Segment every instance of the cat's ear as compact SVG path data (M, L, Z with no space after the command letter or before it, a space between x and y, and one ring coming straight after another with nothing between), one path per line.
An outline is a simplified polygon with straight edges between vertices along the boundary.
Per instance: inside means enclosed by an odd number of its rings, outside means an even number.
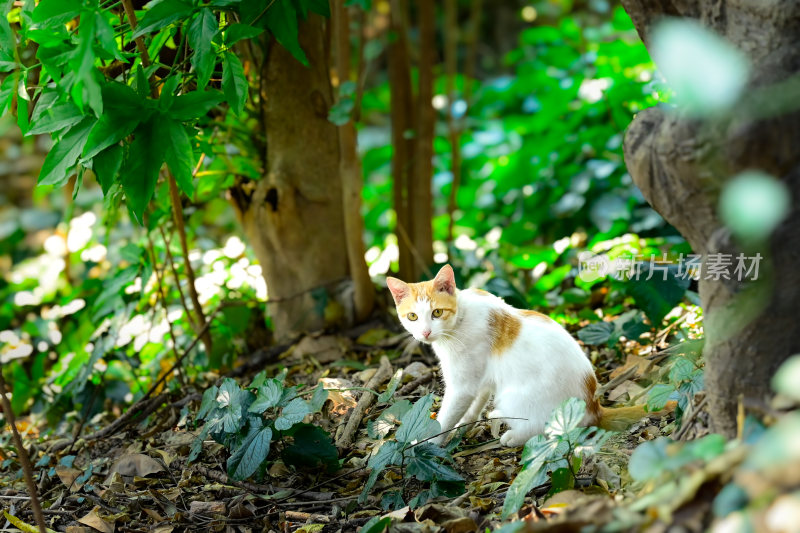
M445 292L451 295L455 293L456 286L455 283L454 272L452 268L448 263L439 270L433 281L435 290L442 292Z
M387 285L392 295L396 305L398 305L404 298L410 294L410 288L408 284L396 278L392 277L387 277L386 279Z

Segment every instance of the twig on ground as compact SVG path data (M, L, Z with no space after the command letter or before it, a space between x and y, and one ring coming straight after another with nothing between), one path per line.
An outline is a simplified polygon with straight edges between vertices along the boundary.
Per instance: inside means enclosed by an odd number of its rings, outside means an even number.
M358 401L356 406L351 412L344 430L335 445L340 448L349 448L352 444L355 435L366 411L376 398L371 394L362 394ZM364 387L375 390L392 376L392 367L387 357L383 356L380 361L380 366Z
M280 491L287 490L298 493L297 495L293 494L288 496L289 498L301 496L300 491L297 489L278 487L271 485L264 485L241 481L237 481L228 477L226 473L215 470L199 465L194 465L194 470L206 478L236 487L255 493L274 493ZM333 501L334 492L321 492L307 491L302 493L302 498L316 502L328 502Z
M398 396L403 396L407 395L416 390L420 386L432 381L434 373L435 372L431 371L416 378L399 389L396 394Z
M675 440L681 440L685 435L695 419L705 406L708 398L704 397L697 406L690 404L691 408L690 412L684 416L681 427L674 433L673 438Z
M46 524L39 500L38 493L34 479L33 470L27 450L24 446L18 430L16 426L16 422L14 414L7 396L7 386L0 370L0 398L4 415L5 422L11 426L12 434L12 439L22 468L25 481L29 494L31 506L35 521L40 532L45 533L47 532Z

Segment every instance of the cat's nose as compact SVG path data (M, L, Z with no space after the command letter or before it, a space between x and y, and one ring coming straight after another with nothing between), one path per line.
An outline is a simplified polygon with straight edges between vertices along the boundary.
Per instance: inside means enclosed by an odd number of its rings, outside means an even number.
M422 333L422 334L426 339L430 336L431 332L431 330L424 330Z

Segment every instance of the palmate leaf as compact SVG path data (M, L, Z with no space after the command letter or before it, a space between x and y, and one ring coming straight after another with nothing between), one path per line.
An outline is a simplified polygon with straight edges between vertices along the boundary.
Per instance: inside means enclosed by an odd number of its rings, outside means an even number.
M194 192L193 176L194 164L194 156L191 141L182 123L170 119L166 119L162 121L164 132L163 138L167 144L165 155L165 160L170 170L174 176L179 187L187 196L191 198Z
M42 110L38 118L32 117L32 123L30 128L27 133L28 136L46 133L51 133L73 125L81 121L85 115L71 102L64 102L57 104L48 106ZM43 98L41 96L34 112L38 111Z
M241 40L254 38L264 32L264 29L248 25L249 24L233 23L225 29L224 39L223 41L225 45L229 47Z
M89 133L95 122L94 117L87 117L70 128L58 142L52 148L45 159L40 172L38 184L43 185L62 185L67 181L67 170L74 166L87 140Z
M152 117L137 127L134 131L134 140L129 144L121 175L121 184L132 212L138 223L143 226L143 215L154 193L160 169L164 160L166 146L161 136L160 119Z
M214 107L224 100L223 92L212 90L208 91L194 91L184 94L176 96L172 102L171 106L166 110L171 117L179 121L187 121L199 118L205 115Z
M92 160L92 169L97 179L100 184L104 195L107 195L113 184L115 178L121 167L123 151L122 146L117 144L108 147L96 155Z

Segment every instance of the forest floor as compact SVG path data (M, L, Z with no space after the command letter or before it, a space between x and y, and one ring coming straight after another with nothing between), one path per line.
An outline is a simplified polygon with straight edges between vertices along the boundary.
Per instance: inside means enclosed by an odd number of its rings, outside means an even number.
M492 435L488 423L480 423L466 430L458 447L453 450L454 467L465 480L466 492L455 498L434 498L418 509L382 510L382 493L400 486L407 497L420 488L393 469L386 470L362 505L357 500L369 473L366 463L377 441L366 434L367 422L376 418L386 405L377 403L366 410L348 447L339 449L340 470L329 474L320 468L302 470L287 466L280 458L272 462L262 483L232 481L226 474L227 449L208 438L197 460L189 461L191 446L198 432L193 421L203 390L190 387L157 396L153 401L138 404L146 418L104 414L85 422L81 438L41 439L32 448L38 474L38 486L49 528L69 532L274 531L313 532L356 531L374 516L392 517L392 531L441 531L449 533L494 530L501 526L500 513L508 486L519 470L520 448L503 448ZM349 417L367 383L379 391L386 390L388 378L376 384L374 379L379 360L386 355L394 373L403 370L393 401L419 398L429 393L442 394L435 357L426 347L408 344L409 336L387 328L388 323L374 323L343 334L321 334L255 353L229 374L245 385L257 371L266 370L269 376L286 367L288 383L314 386L320 382L330 391L321 412L308 419L340 441ZM707 435L707 416L699 409L677 429L672 415L648 417L612 437L595 456L580 467L574 489L550 495L550 483L537 487L514 518L533 531L579 531L584 525L616 524L624 530L641 523L647 508L626 509L642 486L633 484L626 470L631 452L638 444L678 430L684 440ZM643 403L642 396L658 371L667 335L656 334L661 345L622 342L620 349L604 348L592 352L605 404ZM0 478L0 502L22 521L31 524L33 520L20 477L15 480ZM677 518L695 524L710 510L712 496L691 498L691 508L679 504ZM666 524L650 517L648 528L659 532ZM201 379L209 386L223 376L210 374ZM21 423L29 439L36 436L35 427ZM703 403L699 392L693 404Z

